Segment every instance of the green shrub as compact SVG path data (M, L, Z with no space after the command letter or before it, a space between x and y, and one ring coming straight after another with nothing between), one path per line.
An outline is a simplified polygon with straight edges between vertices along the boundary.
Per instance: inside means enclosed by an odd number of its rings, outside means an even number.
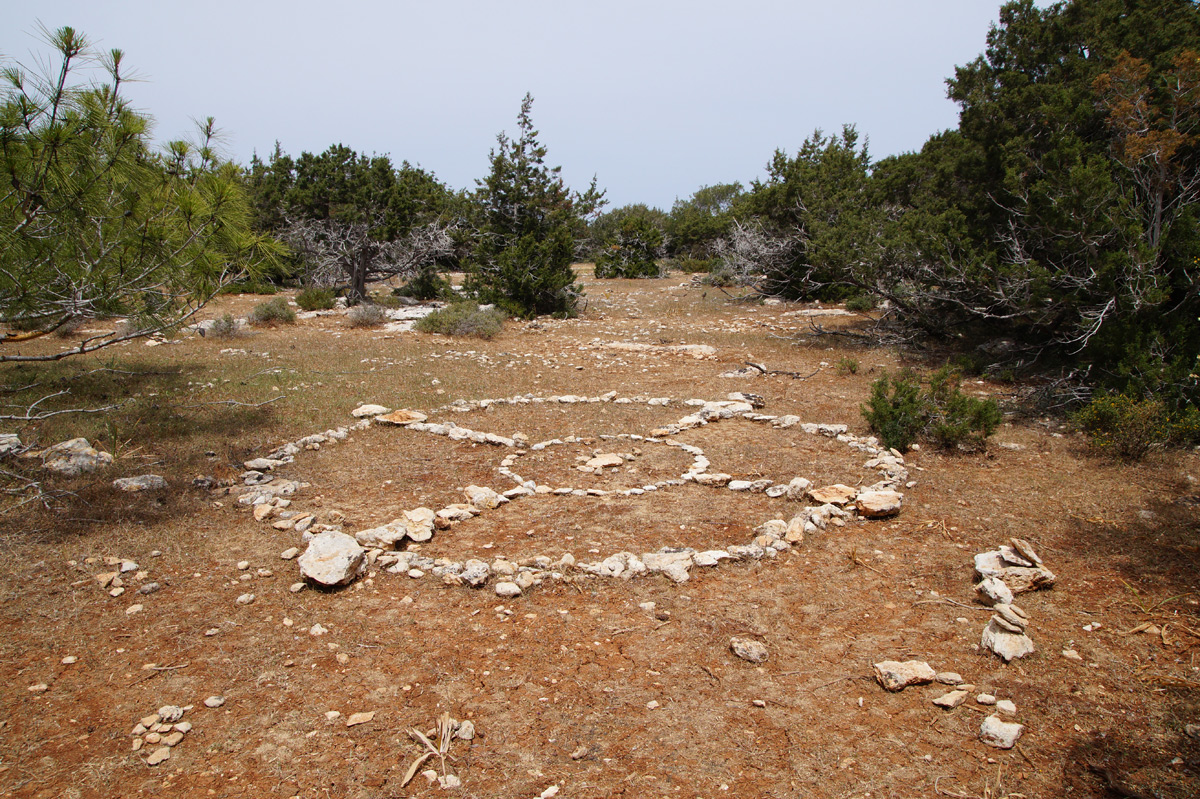
M280 296L254 306L247 320L254 325L272 325L278 323L291 324L295 322L295 313L288 304L286 298Z
M362 302L350 309L347 316L348 321L351 327L359 328L368 327L377 327L388 321L387 312L379 305L374 303Z
M257 280L245 280L243 281L237 281L227 284L219 289L218 293L223 295L234 294L242 294L275 295L278 290L277 286L267 281Z
M434 312L419 320L414 327L421 333L434 333L453 336L464 336L491 339L501 331L505 317L504 313L494 307L482 308L475 302L458 302Z
M429 301L450 298L454 294L451 282L437 271L436 266L431 264L422 267L414 277L403 286L392 290L396 296L407 296L419 301Z
M737 276L731 267L730 267L722 261L714 265L711 269L702 279L703 284L719 287L731 287L736 285L738 281Z
M1098 451L1108 453L1127 460L1140 460L1152 449L1172 444L1187 445L1200 442L1200 410L1190 406L1182 412L1171 412L1160 399L1136 399L1124 394L1105 394L1096 397L1073 416L1073 421L1088 438L1090 446Z
M877 305L877 300L874 295L866 294L861 294L848 298L845 302L845 310L853 312L864 312L874 310Z
M719 261L716 259L704 259L685 257L681 257L674 264L680 271L691 274L710 272Z
M853 358L848 356L844 356L835 363L835 370L838 375L845 376L857 373L859 366L859 362Z
M333 308L335 303L335 294L332 289L306 288L299 292L295 299L298 306L305 311L327 310Z
M903 452L911 446L928 424L931 413L929 400L922 392L918 375L910 370L904 370L893 380L885 373L873 383L867 405L861 408L862 414L872 429L887 447Z
M961 393L958 374L945 367L929 376L929 388L923 388L920 376L908 369L892 380L886 373L873 384L868 404L861 409L863 416L887 447L905 451L919 438L926 436L941 448L968 451L980 451L986 446L986 439L996 431L1002 418L999 407L995 400L982 400Z
M663 234L654 223L643 217L630 216L623 219L596 259L594 274L597 279L659 277L663 273L655 260L663 245Z
M208 333L218 338L229 338L239 334L239 327L236 320L231 313L227 312L220 317L214 319Z
M934 411L927 433L941 448L971 451L980 451L986 447L986 440L999 427L1002 417L997 401L991 399L983 400L963 394L959 385L960 376L946 367L930 376L929 395Z

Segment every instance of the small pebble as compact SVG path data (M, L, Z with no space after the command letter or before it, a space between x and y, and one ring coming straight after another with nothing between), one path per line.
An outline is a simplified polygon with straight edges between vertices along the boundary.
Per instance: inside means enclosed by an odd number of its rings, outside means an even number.
M1011 715L1015 715L1017 711L1016 704L1012 701L1007 699L996 701L996 707L998 711Z
M226 701L224 697L220 695L213 695L204 700L204 705L209 708L218 708L224 705Z
M142 604L135 604L128 607L125 611L126 615L134 615L140 612L144 609Z
M256 595L252 593L241 594L236 600L237 605L248 605L253 603L256 599Z
M78 658L74 656L65 656L60 662L64 665L70 665L76 663L78 660Z
M996 696L986 693L982 693L976 696L977 703L983 705L995 705L997 702Z
M250 565L250 561L241 561L237 563L237 569L242 571L249 569Z

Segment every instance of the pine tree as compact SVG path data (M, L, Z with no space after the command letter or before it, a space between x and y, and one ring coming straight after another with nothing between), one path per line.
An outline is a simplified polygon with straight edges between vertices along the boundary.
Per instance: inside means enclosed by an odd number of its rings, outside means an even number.
M493 302L514 315L529 317L540 314L575 315L582 291L576 284L572 267L576 236L584 217L600 206L603 193L597 190L594 178L589 190L582 194L568 190L560 175L561 167L548 167L545 161L547 150L540 142L531 117L532 95L525 95L518 118L519 136L512 140L503 132L497 136L498 146L490 152L491 173L480 183L476 196L482 217L473 264L466 287L484 301Z

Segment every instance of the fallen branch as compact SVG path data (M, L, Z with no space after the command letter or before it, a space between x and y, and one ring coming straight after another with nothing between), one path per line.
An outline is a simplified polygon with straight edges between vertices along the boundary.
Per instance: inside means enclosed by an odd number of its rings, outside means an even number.
M255 408L264 406L282 399L286 398L286 395L282 394L269 400L257 403L246 403L234 400L225 400L199 403L177 406L173 406L177 408L193 408L216 405L220 405Z

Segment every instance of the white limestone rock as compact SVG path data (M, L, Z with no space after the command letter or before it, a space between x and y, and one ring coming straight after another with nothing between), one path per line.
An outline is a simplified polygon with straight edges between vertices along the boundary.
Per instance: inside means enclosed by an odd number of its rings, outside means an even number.
M360 419L377 416L390 413L391 409L381 405L373 404L363 404L351 411L351 415Z
M896 515L900 512L903 502L903 495L895 491L889 490L864 491L855 498L855 507L860 515L866 518L884 518Z
M982 721L980 729L980 738L983 743L996 748L1005 749L1012 749L1024 731L1024 725L1013 722L1005 722L996 715L990 715Z
M66 477L74 477L94 472L101 468L111 465L113 458L110 453L100 451L92 447L86 438L76 438L51 446L42 452L43 467L47 470Z
M732 637L729 643L730 650L738 657L751 663L760 664L766 661L770 655L766 646L760 642L752 639L737 637Z
M889 692L898 692L911 685L919 685L931 683L936 679L936 673L932 667L924 661L911 660L906 662L885 661L874 664L875 675L878 682Z
M993 616L984 630L981 637L981 646L1003 658L1006 662L1010 662L1014 659L1025 657L1035 652L1035 647L1031 639L1022 631L1013 631L1001 617Z
M113 486L118 490L131 493L138 493L146 491L166 489L167 481L161 475L148 474L133 477L119 478L113 481Z
M355 579L363 567L365 550L354 538L341 532L329 531L314 536L304 554L299 557L298 562L302 576L310 581L326 586L344 585Z

